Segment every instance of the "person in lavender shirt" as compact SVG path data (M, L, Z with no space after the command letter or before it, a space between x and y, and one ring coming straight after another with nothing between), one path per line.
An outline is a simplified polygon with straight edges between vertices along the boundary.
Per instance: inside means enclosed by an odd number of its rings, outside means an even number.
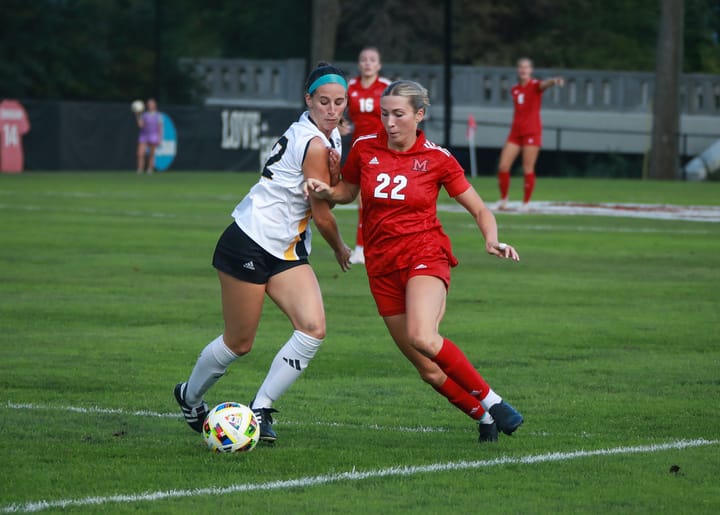
M140 130L138 141L137 154L137 173L142 174L145 170L148 174L152 174L154 170L156 149L162 140L163 130L163 124L161 115L157 110L157 102L151 97L147 102L147 111L136 114L137 123Z

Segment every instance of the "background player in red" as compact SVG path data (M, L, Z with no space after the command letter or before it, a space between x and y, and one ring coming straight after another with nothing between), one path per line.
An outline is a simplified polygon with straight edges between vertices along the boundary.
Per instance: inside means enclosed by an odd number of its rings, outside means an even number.
M384 131L380 116L380 98L386 87L390 84L389 80L379 75L382 66L380 51L375 47L364 47L359 54L358 61L359 76L350 80L348 87L348 115L352 124L352 142L363 136ZM362 264L364 261L362 227L362 199L358 196L358 225L356 233L356 246L351 257L351 263Z
M507 209L507 203L510 184L510 171L513 163L522 151L522 158L524 177L524 195L521 210L526 211L531 198L535 183L535 166L542 143L542 126L540 114L543 92L550 87L557 85L562 87L565 81L561 76L541 81L532 77L533 65L531 59L523 57L517 61L518 83L511 90L514 108L514 115L510 133L501 153L498 174L500 197L497 208L502 210Z
M26 134L30 129L30 123L26 112L24 108L18 101L6 99L0 102L0 172L19 173L23 171L24 167L24 157L22 143L22 136Z
M507 244L499 243L495 218L465 177L464 171L447 150L427 141L418 124L423 120L429 102L426 89L413 81L397 81L387 87L381 101L384 132L357 138L342 171L344 179L334 187L315 179L308 179L306 186L308 194L339 203L350 203L361 191L364 199L363 225L367 271L371 290L380 314L399 349L416 368L423 379L462 411L479 421L480 441L497 441L498 429L510 435L522 424L523 418L517 411L494 392L457 346L439 333L439 325L444 315L451 268L459 263L452 253L451 244L437 217L436 204L441 186L473 216L485 239L486 252L497 257L519 260L517 252ZM331 154L331 161L340 159L336 154Z

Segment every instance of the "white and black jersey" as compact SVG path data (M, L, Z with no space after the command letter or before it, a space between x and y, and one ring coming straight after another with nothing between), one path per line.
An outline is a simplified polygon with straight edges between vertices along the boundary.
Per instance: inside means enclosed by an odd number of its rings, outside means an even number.
M328 148L334 148L341 153L341 140L338 128L334 129L329 139L324 135L305 112L300 117L298 121L292 124L274 146L262 171L262 177L235 209L232 215L238 225L248 236L269 253L280 259L294 261L308 256L311 251L311 231L309 225L311 214L309 201L304 198L303 187L304 178L302 167L310 142L314 138L320 138Z

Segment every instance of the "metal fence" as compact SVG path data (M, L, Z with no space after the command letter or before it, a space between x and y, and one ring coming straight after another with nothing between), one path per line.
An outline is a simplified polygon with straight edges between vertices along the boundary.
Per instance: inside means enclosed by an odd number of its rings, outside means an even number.
M304 59L276 60L219 59L186 59L181 61L203 80L208 92L207 103L231 103L272 107L299 105L306 68ZM592 111L647 112L653 99L654 73L584 70L536 69L537 77L564 76L566 80L565 88L553 88L544 99L545 107L551 109ZM516 81L515 68L505 67L453 66L452 96L454 105L501 107L512 105L509 90ZM681 86L681 105L685 114L720 115L720 76L703 74L683 74ZM418 81L429 89L432 104L442 103L444 95L442 65L390 64L383 65L383 74L393 79L401 77ZM335 63L354 75L356 68L355 62Z

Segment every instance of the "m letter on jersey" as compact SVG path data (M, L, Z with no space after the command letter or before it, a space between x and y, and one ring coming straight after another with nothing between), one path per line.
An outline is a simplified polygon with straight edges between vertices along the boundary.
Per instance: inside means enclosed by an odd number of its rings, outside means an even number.
M413 159L413 164L412 171L427 172L428 170L428 164L429 160L425 160Z

